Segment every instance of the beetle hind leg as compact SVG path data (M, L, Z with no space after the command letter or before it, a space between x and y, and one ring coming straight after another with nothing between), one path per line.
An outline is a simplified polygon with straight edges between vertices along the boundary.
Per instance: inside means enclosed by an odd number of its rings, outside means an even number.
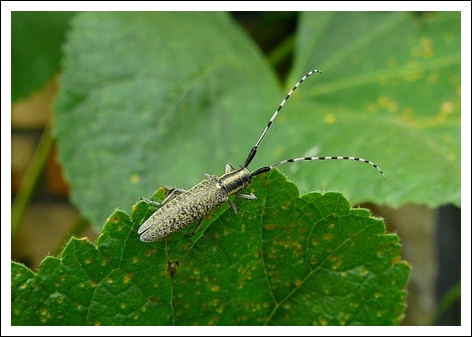
M166 190L166 198L162 201L161 202L153 201L149 199L143 197L139 199L149 204L157 207L161 207L179 195L185 192L187 190L170 188L165 188Z

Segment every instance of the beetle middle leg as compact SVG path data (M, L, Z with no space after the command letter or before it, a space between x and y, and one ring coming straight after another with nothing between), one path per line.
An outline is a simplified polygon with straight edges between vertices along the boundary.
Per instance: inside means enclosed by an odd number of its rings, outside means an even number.
M187 191L182 189L166 188L165 186L166 191L165 193L166 197L163 201L159 202L148 199L143 197L139 199L149 204L158 207L162 207L162 206L170 201L180 194L181 194Z
M190 237L194 235L202 226L204 219L205 218L202 218L198 220L198 223L195 228L185 234L186 236Z

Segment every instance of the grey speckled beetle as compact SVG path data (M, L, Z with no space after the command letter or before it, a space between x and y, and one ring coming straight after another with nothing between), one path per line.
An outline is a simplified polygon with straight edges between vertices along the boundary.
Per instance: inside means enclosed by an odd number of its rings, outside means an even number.
M226 165L225 174L220 177L213 175L204 174L204 180L188 190L174 189L161 204L142 198L146 202L160 207L138 228L141 241L146 242L157 241L168 237L199 219L201 220L193 232L197 231L201 226L204 216L225 202L229 203L236 214L237 210L235 204L228 197L234 194L244 199L255 200L257 196L237 193L249 187L253 177L267 171L281 164L302 161L325 160L352 160L366 163L376 168L385 180L382 170L374 163L363 158L339 156L319 157L301 157L284 160L268 166L262 167L252 172L247 168L257 153L258 148L279 112L293 93L306 78L315 73L321 74L321 70L312 70L300 79L281 102L272 116L258 140L251 150L242 168L236 169L230 164Z

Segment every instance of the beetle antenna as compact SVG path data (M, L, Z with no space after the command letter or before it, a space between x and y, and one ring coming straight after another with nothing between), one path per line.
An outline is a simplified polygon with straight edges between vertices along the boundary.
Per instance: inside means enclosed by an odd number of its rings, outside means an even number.
M247 168L254 158L257 152L258 148L278 114L296 89L310 76L315 73L322 74L321 70L314 69L310 71L300 79L288 93L279 105L270 119L258 140L251 150L243 166Z
M371 161L366 159L357 157L337 156L325 156L323 157L303 157L293 158L277 162L269 166L262 167L258 169L251 173L252 177L268 171L277 166L287 163L291 163L300 161L331 160L349 160L361 162L365 163L371 166L376 169L382 176L385 181L385 176L383 172L378 165Z

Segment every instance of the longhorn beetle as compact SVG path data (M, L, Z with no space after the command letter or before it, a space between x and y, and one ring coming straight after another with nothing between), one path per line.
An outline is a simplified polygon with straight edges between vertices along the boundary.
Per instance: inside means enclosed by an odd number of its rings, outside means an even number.
M244 199L257 200L256 196L252 194L238 194L250 185L252 178L282 164L300 161L329 160L352 160L366 163L377 169L385 180L383 171L374 163L366 159L355 157L336 156L322 157L299 157L280 161L271 165L262 167L252 172L248 168L257 153L258 148L278 114L296 89L311 75L315 73L321 74L321 70L312 70L301 78L288 93L276 109L259 138L249 153L242 167L236 170L230 163L226 165L225 174L220 177L214 175L204 174L204 180L188 190L172 189L161 203L142 198L145 202L159 207L139 228L140 240L144 242L151 242L163 239L200 219L199 225L193 230L194 234L201 226L204 216L227 201L236 214L237 210L235 204L228 197L233 194Z

